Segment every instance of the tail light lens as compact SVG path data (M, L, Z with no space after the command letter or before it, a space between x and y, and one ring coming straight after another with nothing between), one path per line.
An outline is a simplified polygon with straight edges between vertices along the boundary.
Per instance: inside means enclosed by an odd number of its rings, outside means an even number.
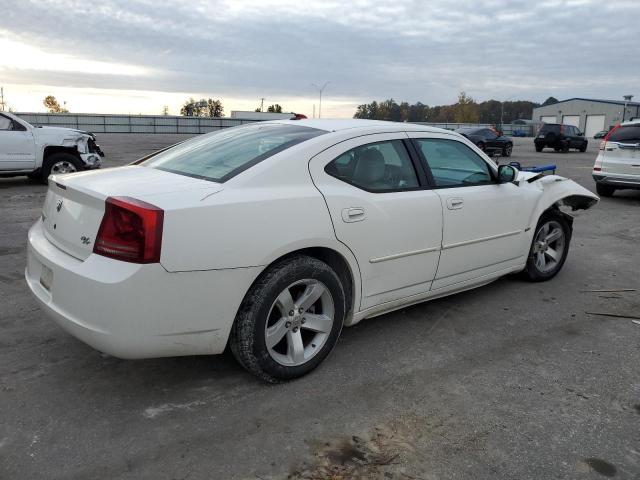
M105 212L97 234L93 252L103 256L133 263L147 264L159 262L160 258L162 238L164 211L153 205L130 197L108 197L105 203Z

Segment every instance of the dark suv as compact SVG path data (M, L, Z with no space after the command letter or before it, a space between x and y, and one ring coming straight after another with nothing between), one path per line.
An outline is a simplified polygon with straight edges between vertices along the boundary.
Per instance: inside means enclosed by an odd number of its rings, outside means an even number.
M587 148L588 142L583 133L578 130L578 128L572 125L556 124L543 124L534 141L536 151L540 152L546 147L554 148L555 151L568 152L570 148L585 152Z

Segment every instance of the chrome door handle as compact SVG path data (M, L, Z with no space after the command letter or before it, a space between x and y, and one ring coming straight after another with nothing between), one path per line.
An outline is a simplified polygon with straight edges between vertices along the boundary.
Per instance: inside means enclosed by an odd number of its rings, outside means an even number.
M463 208L464 202L463 198L457 197L447 198L447 208L451 210Z
M342 218L344 222L349 223L357 222L361 221L365 219L365 212L364 208L358 207L347 208L342 210Z

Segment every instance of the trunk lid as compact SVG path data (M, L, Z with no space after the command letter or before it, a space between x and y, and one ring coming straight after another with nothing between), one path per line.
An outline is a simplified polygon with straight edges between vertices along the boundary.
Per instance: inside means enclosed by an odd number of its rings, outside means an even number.
M192 197L195 201L223 189L220 184L146 167L134 166L124 167L63 175L51 176L42 215L45 234L50 242L73 257L84 260L93 252L94 242L105 211L105 200L109 197L130 197L142 200L153 196L153 200L146 200L167 211L167 205L157 204L163 195L179 192L184 192L185 197Z

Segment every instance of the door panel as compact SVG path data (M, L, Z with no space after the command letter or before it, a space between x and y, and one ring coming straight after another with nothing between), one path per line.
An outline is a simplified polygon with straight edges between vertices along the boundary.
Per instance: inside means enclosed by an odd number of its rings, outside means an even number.
M26 131L0 130L0 170L26 170L35 168L35 144L31 132Z
M408 186L413 184L408 172L401 181L391 180L399 191L367 191L357 184L361 179L348 176L364 169L357 165L366 157L362 152L366 145L408 138L402 134L380 134L361 137L337 144L310 160L310 172L315 184L325 198L332 220L337 238L351 249L357 259L362 278L362 298L361 309L428 291L436 273L440 252L442 229L442 210L439 197L434 191ZM364 170L369 185L375 190L377 182L383 181L372 177L378 160L369 159L372 167ZM339 164L344 177L336 178L337 173L333 170L334 158ZM403 163L399 168L413 168L412 164ZM384 153L388 150L386 142L379 150ZM350 162L357 162L353 168L349 168ZM392 167L393 175L401 175Z
M409 133L430 168L435 184L441 186L434 191L441 197L443 208L443 234L441 258L432 290L446 287L505 269L525 262L525 257L528 251L524 234L525 223L528 217L525 198L518 186L511 183L497 184L492 178L492 170L488 163L467 145L449 136L427 136L417 133Z

